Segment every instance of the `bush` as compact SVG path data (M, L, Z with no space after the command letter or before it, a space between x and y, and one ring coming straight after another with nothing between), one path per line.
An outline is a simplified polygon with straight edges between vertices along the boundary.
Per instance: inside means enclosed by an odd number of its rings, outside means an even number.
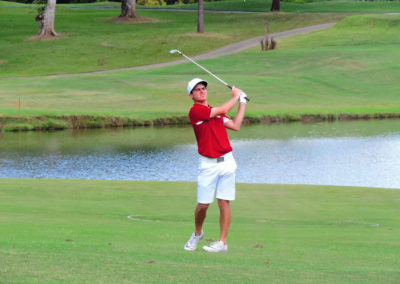
M4 129L4 131L10 132L13 131L30 131L34 129L34 128L31 124L23 123L19 123L17 124L13 124L7 125Z
M163 0L136 0L136 4L138 5L155 6L163 6L168 4Z
M198 0L165 0L165 1L167 5L182 4L189 4L198 3ZM211 2L222 1L224 0L203 0L206 2ZM311 1L313 0L309 0Z

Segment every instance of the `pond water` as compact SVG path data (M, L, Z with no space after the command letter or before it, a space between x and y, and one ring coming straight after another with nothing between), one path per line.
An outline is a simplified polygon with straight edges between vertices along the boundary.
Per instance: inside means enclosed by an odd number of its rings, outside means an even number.
M246 183L313 184L400 188L400 120L372 120L361 121L307 124L295 123L275 125L253 125L242 127L241 132L229 132L234 155L238 164L237 181ZM197 173L197 149L192 127L170 127L166 128L104 129L76 131L6 133L0 133L0 178L57 178L82 179L188 181L196 181Z

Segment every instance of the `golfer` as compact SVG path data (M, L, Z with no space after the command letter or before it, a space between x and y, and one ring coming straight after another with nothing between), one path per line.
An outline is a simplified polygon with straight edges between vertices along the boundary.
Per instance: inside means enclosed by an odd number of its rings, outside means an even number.
M184 250L196 250L199 241L205 236L202 228L209 205L214 202L214 196L216 195L220 211L220 235L219 240L203 247L206 252L228 252L227 239L231 218L230 201L235 199L235 171L237 167L236 163L232 154L232 148L229 141L226 128L238 131L242 124L245 110L246 96L241 90L234 87L232 89L232 98L221 106L217 107L211 107L207 102L207 82L198 78L194 78L187 84L187 91L194 103L189 113L189 117L192 124L197 141L199 156L199 166L197 196L197 205L194 212L195 218L195 230L190 238L184 246ZM233 120L225 115L239 102L238 111Z

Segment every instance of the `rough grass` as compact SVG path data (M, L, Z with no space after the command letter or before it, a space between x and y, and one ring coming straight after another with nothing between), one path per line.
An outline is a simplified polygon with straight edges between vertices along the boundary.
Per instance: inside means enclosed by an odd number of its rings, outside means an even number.
M193 229L193 213L196 185L192 183L172 182L135 182L68 180L28 180L0 179L0 222L2 230L0 237L0 271L4 283L36 283L40 282L63 283L91 283L96 282L119 283L147 283L151 282L176 283L215 283L219 282L254 283L268 282L275 283L394 283L400 280L399 259L399 190L394 190L345 187L239 184L237 200L232 203L233 219L229 237L229 254L211 255L201 251L185 252L183 246ZM212 204L205 225L206 239L218 238L218 209ZM201 241L200 247L208 242Z

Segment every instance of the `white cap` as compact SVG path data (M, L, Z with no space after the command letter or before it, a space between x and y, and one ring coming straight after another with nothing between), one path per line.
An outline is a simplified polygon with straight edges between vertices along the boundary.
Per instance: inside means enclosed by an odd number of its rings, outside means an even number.
M199 78L196 78L192 79L192 80L188 82L187 89L188 94L190 94L196 85L200 83L204 84L205 87L207 87L208 83L205 81Z

